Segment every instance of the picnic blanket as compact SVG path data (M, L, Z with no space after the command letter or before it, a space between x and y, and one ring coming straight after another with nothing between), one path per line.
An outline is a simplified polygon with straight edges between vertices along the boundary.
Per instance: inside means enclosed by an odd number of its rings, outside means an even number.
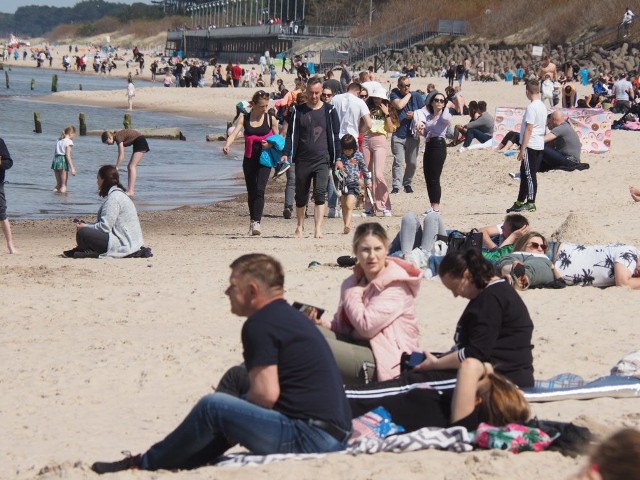
M536 387L523 389L524 396L530 402L547 402L563 400L584 400L604 397L615 398L621 398L640 397L640 379L635 377L608 375L582 385L572 386L564 386L558 387L553 385L549 387Z
M604 153L610 151L613 117L612 112L602 109L587 109L573 108L571 109L560 109L568 116L569 122L576 132L582 144L582 151L593 153ZM494 133L493 138L497 144L501 142L505 135L510 131L515 131L519 132L525 108L499 107L495 110Z

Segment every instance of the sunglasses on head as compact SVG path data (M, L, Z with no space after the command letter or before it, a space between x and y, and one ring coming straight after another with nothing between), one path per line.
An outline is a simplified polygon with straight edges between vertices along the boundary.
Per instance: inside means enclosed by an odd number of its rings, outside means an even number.
M541 249L544 251L546 251L548 247L547 245L543 243L539 243L534 241L528 243L528 246L530 246L535 249Z

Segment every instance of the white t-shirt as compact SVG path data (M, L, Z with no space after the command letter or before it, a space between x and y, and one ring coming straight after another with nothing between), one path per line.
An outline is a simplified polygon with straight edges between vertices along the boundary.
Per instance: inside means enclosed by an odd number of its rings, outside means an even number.
M615 92L616 100L629 101L630 99L628 92L633 90L633 86L628 80L624 79L620 79L614 83L614 88Z
M533 100L527 107L522 121L520 133L520 143L522 144L527 125L533 125L533 131L528 143L527 147L536 150L544 150L544 139L546 128L546 124L547 110L544 104L540 99Z
M555 266L569 285L604 287L615 285L614 264L619 263L632 273L635 271L640 253L636 247L630 245L620 244L596 245L580 245L562 242L556 255Z
M365 102L360 98L350 93L343 93L333 97L332 103L337 112L340 123L340 130L339 137L342 138L345 134L350 133L357 141L359 134L359 129L360 119L371 112Z
M65 155L66 153L66 147L68 146L72 146L74 145L72 140L68 138L64 137L66 138L61 139L56 143L55 154L56 155Z
M127 94L130 98L131 97L135 96L135 87L133 83L129 83L127 87Z
M543 81L541 86L542 94L543 97L553 97L554 86L554 82L552 80L548 79L544 81Z

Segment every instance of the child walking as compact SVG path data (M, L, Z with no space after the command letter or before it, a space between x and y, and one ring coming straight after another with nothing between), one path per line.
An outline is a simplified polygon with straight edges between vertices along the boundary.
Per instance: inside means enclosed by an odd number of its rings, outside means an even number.
M56 144L54 157L51 168L54 172L56 180L56 186L53 191L64 194L67 190L68 173L71 169L71 174L75 177L76 171L72 159L71 150L73 146L73 139L76 135L76 130L74 126L69 126L65 128Z
M357 151L357 143L355 138L351 134L346 134L341 138L342 155L336 163L336 169L341 172L343 180L338 190L342 193L341 200L343 215L344 228L343 233L348 234L351 230L351 222L353 210L355 209L357 197L360 195L360 173L362 172L367 187L371 187L372 182L370 173L368 170L362 153Z

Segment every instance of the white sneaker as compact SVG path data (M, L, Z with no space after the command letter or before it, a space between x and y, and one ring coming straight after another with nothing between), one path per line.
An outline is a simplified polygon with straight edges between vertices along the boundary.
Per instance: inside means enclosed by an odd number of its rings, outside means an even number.
M464 152L468 149L467 148L463 146L459 148L458 151L459 152Z
M404 259L416 265L419 268L424 269L428 267L428 263L430 255L426 252L420 247L417 247L410 252Z
M426 211L421 215L425 216L429 215L431 213L435 213L439 214L440 212L440 210L435 210L437 209L430 208L430 209Z
M252 222L251 229L251 235L256 236L262 235L261 234L261 226L259 222Z
M391 210L384 210L383 212L383 216L386 217L392 217L393 215Z
M327 217L330 218L342 218L342 213L341 209L336 207L337 208L329 208Z

